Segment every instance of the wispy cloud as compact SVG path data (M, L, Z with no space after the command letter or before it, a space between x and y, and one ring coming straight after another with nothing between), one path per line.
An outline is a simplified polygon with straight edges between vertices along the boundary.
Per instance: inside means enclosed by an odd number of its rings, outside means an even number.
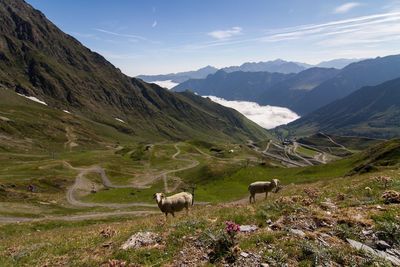
M96 52L100 53L103 56L108 59L127 60L132 59L136 59L142 57L142 55L136 54L121 54L109 51L104 50L100 50Z
M156 20L155 20L152 25L152 28L155 28L157 25L158 24Z
M333 11L334 14L341 14L346 13L355 8L361 5L361 3L355 2L348 2L350 3L346 3L335 8Z
M400 11L394 11L364 16L355 17L348 19L331 21L326 23L301 25L290 27L266 30L264 35L258 36L237 36L234 39L232 34L225 34L225 31L214 31L219 33L214 35L217 40L201 43L184 45L181 49L190 50L195 50L213 47L240 45L260 43L295 42L295 41L308 42L322 46L329 46L362 43L381 43L399 39L400 33Z
M207 96L213 101L220 104L234 109L238 111L251 120L263 127L267 129L271 129L276 127L280 125L286 124L299 118L299 116L295 113L289 109L281 107L271 106L261 106L255 102L241 101L231 101L221 98L214 96Z
M242 32L242 28L240 27L232 27L231 29L223 30L218 30L207 33L210 36L218 40L223 40L228 39L234 36L240 35Z
M305 25L272 31L273 33L259 39L265 42L278 42L290 40L312 40L314 44L327 47L348 46L348 45L365 44L383 43L400 39L400 12L388 12L390 13L385 13L359 17L343 20L334 21L321 24Z
M131 38L140 40L147 41L148 39L144 37L139 35L125 34L118 33L102 29L96 28L95 29L96 31L111 35L117 36L120 37Z

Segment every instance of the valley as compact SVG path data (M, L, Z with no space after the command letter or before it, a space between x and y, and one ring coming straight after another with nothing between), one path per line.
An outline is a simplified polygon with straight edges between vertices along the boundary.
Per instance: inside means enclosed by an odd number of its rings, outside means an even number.
M286 5L252 1L243 5L231 2L195 2L131 1L117 3L106 1L74 3L70 1L0 0L0 266L90 266L113 267L160 266L400 266L400 55L395 51L400 13L387 10L391 5L350 3L332 6L324 1L298 6L288 13ZM353 9L359 9L364 16L348 18ZM379 14L361 11L370 8L379 10ZM138 75L139 71L166 74ZM381 42L391 43L383 50ZM371 37L365 36L369 31L374 31ZM299 20L301 12L308 15Z

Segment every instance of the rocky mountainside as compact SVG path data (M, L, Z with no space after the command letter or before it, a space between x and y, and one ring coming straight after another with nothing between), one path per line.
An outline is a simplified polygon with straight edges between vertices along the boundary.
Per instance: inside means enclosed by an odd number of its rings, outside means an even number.
M41 12L34 9L22 0L0 0L0 86L24 95L33 96L47 103L49 107L61 110L65 110L85 116L95 121L111 125L116 124L115 118L119 118L126 122L126 128L135 135L145 135L150 132L161 137L177 139L209 136L234 139L262 138L268 135L266 131L253 123L234 110L222 107L207 100L199 97L172 93L155 85L151 85L137 79L126 76L100 55L88 49L72 37L64 33L48 20ZM192 98L197 98L197 104L193 105Z
M400 78L383 83L377 86L364 87L344 98L327 105L289 124L283 128L288 129L292 135L308 135L320 131L340 135L353 135L383 138L390 138L400 136Z

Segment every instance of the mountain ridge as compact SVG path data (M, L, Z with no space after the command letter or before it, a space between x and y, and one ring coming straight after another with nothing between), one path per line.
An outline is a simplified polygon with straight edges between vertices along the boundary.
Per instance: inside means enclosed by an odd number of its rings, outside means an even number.
M80 42L60 30L41 13L23 1L1 0L0 5L0 52L0 82L2 86L23 95L34 96L46 102L50 107L79 114L101 123L109 123L116 118L120 118L126 122L132 133L139 135L146 135L149 131L169 139L189 138L210 135L223 139L235 139L262 138L269 135L266 131L245 118L240 113L216 104L210 106L204 98L204 105L209 109L201 108L190 104L190 99L185 95L172 93L162 88L125 75L100 55L83 46Z
M288 130L290 134L298 136L309 135L319 132L325 132L330 134L371 137L376 138L391 138L400 136L400 77L383 83L376 86L370 86L364 87L341 99L335 101L285 126L279 127L276 130L283 129Z

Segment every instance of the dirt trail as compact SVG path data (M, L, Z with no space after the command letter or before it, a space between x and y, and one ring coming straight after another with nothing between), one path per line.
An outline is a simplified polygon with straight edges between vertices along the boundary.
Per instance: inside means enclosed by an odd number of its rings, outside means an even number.
M115 185L110 181L103 168L99 166L92 166L85 168L76 168L67 162L63 162L65 166L71 169L79 171L78 175L76 177L75 182L67 191L66 196L67 200L71 205L81 207L103 207L112 208L119 209L117 208L140 207L156 207L156 204L151 204L139 202L135 202L123 204L119 203L93 203L83 202L75 198L75 192L80 189L85 188L84 176L90 173L98 173L101 177L103 185L109 188L133 188L133 185ZM183 161L190 162L187 166L172 170L169 170L159 173L153 181L159 179L160 177L164 179L165 191L168 191L167 175L185 170L196 167L199 163L197 160L177 158L181 151L177 144L174 144L175 148L177 151L172 157L172 159L177 160ZM199 204L207 204L205 203L196 203Z
M155 214L160 213L157 211L150 211L144 210L146 211L121 211L109 212L91 213L75 215L61 216L50 216L39 218L17 217L0 217L0 223L8 223L29 222L52 221L80 221L90 219L95 219L107 217L112 216L125 216L129 215L134 216L143 216Z
M75 193L77 190L84 189L90 190L87 186L87 180L84 176L90 173L96 173L100 175L102 180L103 185L109 188L133 188L133 185L114 185L110 180L102 167L96 165L88 167L74 167L69 163L63 160L61 163L68 168L78 171L74 184L67 190L66 197L69 204L79 207L103 207L115 209L134 207L140 207L153 208L158 206L155 204L136 202L123 204L119 203L89 203L81 201L75 198ZM32 222L48 220L78 221L80 220L93 219L111 216L121 216L125 215L142 216L159 213L159 211L145 210L139 210L137 211L118 211L112 212L90 213L77 215L59 216L48 216L41 218L17 217L0 217L0 223ZM196 160L177 158L181 151L177 144L174 145L177 152L172 157L172 159L181 161L190 162L187 166L172 170L165 171L157 175L157 177L165 177L165 183L166 189L168 189L167 180L167 175L196 167L200 163ZM207 202L196 202L195 205L205 205L210 204Z
M303 157L297 153L297 148L299 147L299 143L295 142L294 141L293 146L294 146L292 152L294 153L292 154L296 156L305 162L310 166L311 166L315 165L307 159Z
M353 152L341 144L340 144L335 141L328 135L324 133L320 132L320 134L321 134L327 138L330 142L336 145L349 152L353 153Z
M74 133L73 131L73 127L71 126L66 126L65 131L66 129L66 134L67 142L64 143L64 148L69 148L70 151L71 149L77 146L78 146L77 141L77 137Z

